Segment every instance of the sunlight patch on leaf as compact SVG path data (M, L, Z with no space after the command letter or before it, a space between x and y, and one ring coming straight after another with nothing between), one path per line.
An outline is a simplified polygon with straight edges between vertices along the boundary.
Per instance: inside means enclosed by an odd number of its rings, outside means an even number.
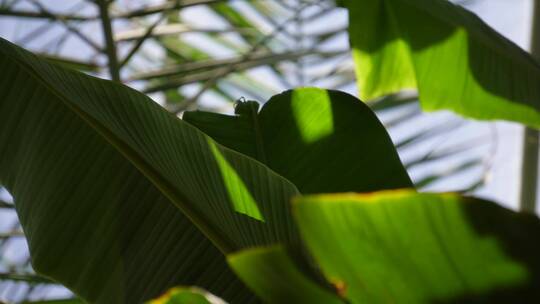
M294 91L292 95L291 106L294 116L299 127L297 128L305 143L313 143L327 136L331 135L334 131L334 124L332 108L332 103L327 91L313 89L313 90L307 89L303 90ZM320 109L318 112L310 110L308 108L316 109Z
M222 175L224 184L227 190L233 208L239 213L243 214L260 221L265 221L264 218L259 209L257 203L241 178L235 170L229 163L216 146L215 142L209 139L208 143L212 153L214 156Z

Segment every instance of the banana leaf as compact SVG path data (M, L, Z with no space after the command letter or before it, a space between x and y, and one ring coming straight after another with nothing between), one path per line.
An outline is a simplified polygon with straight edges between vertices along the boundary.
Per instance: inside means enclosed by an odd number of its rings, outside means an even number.
M540 86L540 66L530 55L487 25L477 16L465 9L446 0L345 0L340 3L349 9L349 35L356 66L356 71L361 98L367 100L406 89L417 89L422 106L427 111L448 109L467 117L486 120L501 119L523 123L536 128L540 127Z

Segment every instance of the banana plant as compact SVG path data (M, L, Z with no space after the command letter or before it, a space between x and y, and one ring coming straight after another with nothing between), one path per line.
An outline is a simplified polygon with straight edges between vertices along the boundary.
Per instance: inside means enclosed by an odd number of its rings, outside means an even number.
M250 27L249 23L246 19L242 20L241 15L235 14L231 11L231 6L224 4L212 5L211 8L215 8L215 10L220 12L229 21L236 27ZM420 165L424 165L429 161L447 157L451 156L456 152L453 150L449 152L444 151L440 151L440 153L428 153L425 155L421 155L417 158L410 161L410 164L405 164L407 168ZM240 88L244 91L246 95L251 95L247 90L251 90L253 93L253 88L259 85L256 80L248 77L247 80L244 76L241 81L235 81L226 79L225 81L219 80L222 82L232 82L235 88ZM427 132L419 132L419 134L414 134L409 138L403 139L403 144L397 143L398 147L400 147L400 150L404 150L408 147L404 144L409 142L418 143L429 139L429 136L423 134ZM171 10L171 8L163 6L158 9L150 7L140 10L136 13L130 13L132 18L138 18L141 16L145 16L148 14L154 14L159 13L163 11ZM446 172L442 175L438 176L439 175L434 176L430 175L420 177L420 178L415 180L415 185L420 186L428 185L432 182L448 175ZM478 166L480 163L480 161L475 159L471 162L467 162L457 165L456 169L458 173L463 170L467 170L474 166ZM217 91L225 96L229 100L236 99L233 96L236 89L231 92L226 92L215 85L212 89ZM254 2L253 6L258 8L262 11L267 13L273 11L267 9L273 4L260 3ZM293 56L289 55L280 57L278 55L275 62L280 62L283 60L294 60L295 56L301 56L303 57L307 55L303 53L298 53L298 55L292 54ZM344 75L340 75L346 83L350 83L354 79L349 76L349 71L345 70L346 71L341 71ZM91 64L85 63L82 65L74 65L78 62L72 61L74 62L69 64L74 67L82 68L90 66L94 66L93 70L95 70L95 64ZM252 34L248 34L244 36L248 41L250 43L254 43L256 40ZM394 107L392 104L392 108L398 111L402 110L405 106L401 106L398 101ZM450 128L440 128L440 134L445 134ZM230 42L228 43L222 39L216 39L225 45L231 47ZM78 16L80 20L76 20L78 22L84 19L88 19L91 17ZM314 61L320 61L327 59L324 57L317 57ZM156 41L163 41L160 35L156 35ZM467 145L463 146L463 150L469 149L473 145ZM285 73L280 71L278 67L273 69L280 74ZM39 13L45 16L52 16L43 11ZM206 60L210 59L207 54L200 58L202 58ZM202 4L205 1L199 1L202 3L198 3L194 0L193 5ZM187 48L187 44L182 44L181 50ZM220 38L214 34L210 33L209 36L216 38ZM119 13L119 18L124 18L128 17ZM200 50L197 52L192 52L190 56L193 56L193 54L200 54ZM263 61L259 64L266 64L271 63L268 61ZM279 50L280 46L274 44L272 46ZM411 119L417 119L417 116L405 117ZM140 39L139 41L135 41L136 45L141 41L141 43L145 39ZM321 39L327 38L328 36L332 36L332 34L325 35ZM170 40L177 40L179 44L181 41L175 37ZM271 94L271 90L265 89L269 91L264 95ZM378 103L372 103L369 105L375 105ZM474 186L478 185L478 183L473 183ZM7 11L2 11L5 13L10 13ZM249 85L246 85L247 81L249 81ZM264 100L264 98L259 98L259 100ZM188 56L187 61L191 60ZM121 43L129 43L127 42L118 42ZM208 79L202 78L203 81ZM140 36L140 38L144 38L144 36ZM187 64L184 68L188 68ZM176 100L178 100L178 96L177 94ZM44 282L50 283L50 281L46 281ZM67 18L63 20L70 20ZM402 121L408 120L407 118ZM272 42L276 42L273 39ZM184 72L185 70L179 70ZM195 73L198 70L194 70ZM378 106L372 106L375 108ZM176 109L173 106L172 109ZM252 23L252 28L254 27ZM212 63L211 61L207 63ZM214 1L217 3L218 1ZM59 39L59 43L61 42ZM258 59L255 55L256 59ZM398 128L399 126L395 127Z
M223 146L193 126L168 113L142 94L123 86L53 66L3 40L1 67L16 77L2 79L2 107L6 116L2 146L10 147L1 154L2 182L14 196L18 215L27 237L35 271L62 283L90 302L105 303L116 302L135 303L154 295L170 284L199 285L233 302L246 302L251 296L228 269L223 255L243 248L279 242L301 257L303 252L299 236L288 210L288 200L302 191L310 193L321 187L329 191L369 191L412 186L387 134L371 111L353 97L343 93L309 89L283 95L268 103L257 120L251 103L239 106L239 123L247 126L242 129L229 129L233 136ZM58 138L54 141L28 140L25 128L20 128L12 113L23 115L38 139ZM40 172L21 178L19 169L32 163L46 165ZM384 162L386 166L361 179L351 178L369 166ZM367 152L356 138L361 130L374 149ZM365 154L363 161L352 166L344 160L359 153ZM292 132L285 141L279 136L278 127L286 127ZM26 83L29 89L22 95L13 89ZM19 143L33 142L25 151L19 150ZM349 141L352 148L345 150L338 148ZM245 154L230 149L240 144ZM199 121L207 120L207 115L198 114ZM341 115L345 120L334 121L334 115ZM47 155L57 160L40 161ZM351 132L349 123L354 123L356 132ZM328 174L336 177L332 180L323 179ZM50 117L41 121L34 115ZM46 183L62 183L52 188ZM36 185L33 191L26 191L30 185ZM335 160L320 162L321 157ZM50 246L58 241L65 245ZM147 146L149 140L156 145ZM284 175L296 181L292 183ZM81 141L69 143L76 138Z
M540 221L535 216L515 213L486 201L449 194L419 194L413 190L395 190L414 187L385 129L371 109L351 95L342 92L312 88L297 89L274 96L260 109L254 101L239 101L234 116L205 112L187 112L182 120L166 111L143 94L117 83L93 77L54 65L4 40L0 40L0 66L12 77L0 79L1 135L0 180L15 197L15 207L28 240L35 271L64 285L85 301L93 303L138 303L150 300L175 285L200 286L224 300L235 303L292 301L302 303L321 301L325 303L398 302L462 301L510 298L528 302L540 298L538 288L540 266L536 259L540 249L533 238L540 228ZM196 297L201 304L209 301L202 294L190 292L185 297Z

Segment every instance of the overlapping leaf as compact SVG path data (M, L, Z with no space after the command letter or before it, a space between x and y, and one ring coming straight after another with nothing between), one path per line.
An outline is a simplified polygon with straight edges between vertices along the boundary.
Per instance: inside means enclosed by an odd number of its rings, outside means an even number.
M372 111L364 104L352 96L342 92L312 88L302 88L284 92L271 98L258 113L258 104L252 101L239 103L236 108L237 116L232 116L198 111L184 113L184 120L196 126L222 144L257 159L293 182L304 193L344 192L349 191L362 192L388 189L412 187L410 180L398 157L392 142L385 130Z
M336 294L319 286L301 272L283 248L274 245L274 247L258 248L245 250L235 254L229 255L228 260L230 265L242 280L255 291L257 295L267 303L315 303L336 304L343 303Z
M540 128L540 88L536 84L540 82L540 66L524 51L488 26L472 13L445 0L392 0L360 1L344 0L343 4L349 9L349 27L350 39L356 63L356 70L361 97L367 100L404 89L418 89L422 106L427 110L449 109L466 116L481 119L505 119Z
M145 96L124 86L55 67L2 39L0 43L0 65L7 77L1 78L0 129L0 178L16 199L16 208L27 237L36 270L61 282L92 302L134 303L154 295L172 284L200 285L230 301L247 301L250 297L226 269L223 259L205 236L225 252L251 246L277 242L293 245L300 243L286 205L290 197L298 193L295 186L256 161L221 146L205 135L162 109Z
M307 246L329 281L339 288L340 294L353 303L454 303L458 302L505 303L513 302L536 303L540 298L540 269L538 237L540 230L540 221L536 216L515 213L486 201L449 194L419 194L408 191L394 191L371 194L345 194L310 196L298 199L294 205L295 216Z

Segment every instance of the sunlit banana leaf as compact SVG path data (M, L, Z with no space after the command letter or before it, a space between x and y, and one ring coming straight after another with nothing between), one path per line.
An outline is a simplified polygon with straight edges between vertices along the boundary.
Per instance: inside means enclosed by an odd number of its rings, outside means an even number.
M505 303L510 302L533 303L540 299L540 262L537 257L540 252L540 247L536 239L540 229L540 221L536 216L516 213L486 201L449 194L419 194L408 191L390 191L371 194L345 194L312 196L300 198L294 203L294 212L304 240L326 277L350 303L392 302L415 303L447 303L466 302Z
M540 115L538 111L540 96L540 88L535 84L540 82L540 66L524 51L489 27L474 14L446 0L401 0L353 1L346 0L341 2L349 9L349 34L355 60L360 96L367 100L404 89L418 89L421 103L425 110L449 109L468 117L483 119L503 119L519 122L540 128Z

